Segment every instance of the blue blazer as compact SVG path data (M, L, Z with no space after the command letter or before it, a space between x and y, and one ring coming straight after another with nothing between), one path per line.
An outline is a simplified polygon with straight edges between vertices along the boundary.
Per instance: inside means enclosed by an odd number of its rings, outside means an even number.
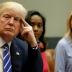
M42 59L40 54L40 50L38 49L39 50L34 50L25 42L27 41L23 41L17 38L15 38L12 42L10 50L11 54L12 70L14 70L11 72L42 72L42 68L43 70L42 65Z

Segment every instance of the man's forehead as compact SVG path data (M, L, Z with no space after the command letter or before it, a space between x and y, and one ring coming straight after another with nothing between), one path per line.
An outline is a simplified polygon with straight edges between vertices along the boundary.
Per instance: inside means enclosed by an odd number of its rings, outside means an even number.
M9 13L17 15L21 16L20 15L22 16L22 13L21 12L14 9L7 9L9 8L5 9L1 12L4 13Z
M23 21L24 21L25 17L21 12L14 9L5 9L4 11L3 9L2 15L10 15L20 19Z

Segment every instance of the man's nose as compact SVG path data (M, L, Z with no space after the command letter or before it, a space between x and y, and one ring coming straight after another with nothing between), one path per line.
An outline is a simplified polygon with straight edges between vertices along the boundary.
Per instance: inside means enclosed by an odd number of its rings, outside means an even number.
M10 24L13 24L14 22L14 17L11 17L9 21Z

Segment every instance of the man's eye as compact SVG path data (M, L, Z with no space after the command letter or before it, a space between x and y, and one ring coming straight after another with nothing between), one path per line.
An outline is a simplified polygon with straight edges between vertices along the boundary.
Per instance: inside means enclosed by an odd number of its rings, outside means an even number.
M20 21L20 18L19 17L15 17L14 20L16 21Z
M8 15L5 15L2 17L7 18L12 18Z

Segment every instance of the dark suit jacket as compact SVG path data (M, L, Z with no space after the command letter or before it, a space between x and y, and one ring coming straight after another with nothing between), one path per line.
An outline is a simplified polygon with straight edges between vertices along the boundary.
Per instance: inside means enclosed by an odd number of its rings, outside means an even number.
M39 49L37 50L33 50L26 42L19 39L15 38L12 42L10 50L11 54L12 70L14 70L11 72L42 72L42 61Z

